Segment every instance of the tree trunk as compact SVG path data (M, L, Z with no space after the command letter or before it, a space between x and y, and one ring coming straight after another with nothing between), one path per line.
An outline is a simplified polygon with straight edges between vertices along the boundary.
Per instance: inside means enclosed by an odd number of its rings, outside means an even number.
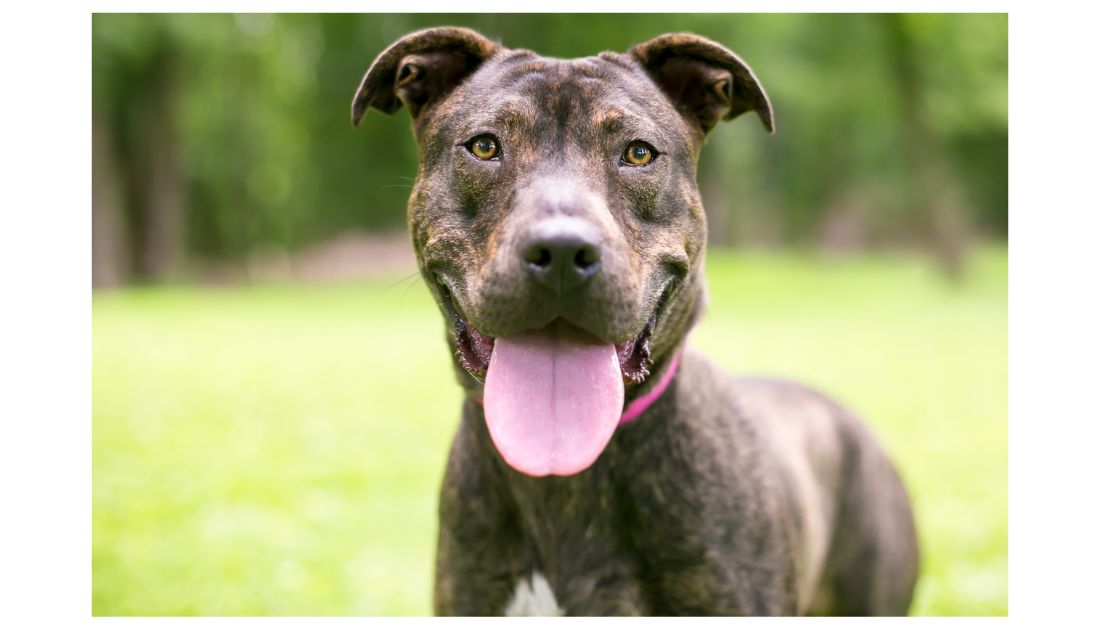
M888 38L892 63L895 70L897 95L900 103L901 133L904 144L903 150L909 166L908 195L910 213L932 249L942 269L949 277L958 278L963 271L966 242L966 220L957 205L953 203L953 185L945 164L946 158L938 145L922 102L925 87L916 46L905 22L907 16L895 14L881 15Z
M174 57L170 50L163 50L153 56L117 96L116 111L103 114L102 120L114 123L102 125L104 132L93 151L94 171L100 211L92 215L100 234L100 260L114 259L125 272L117 274L118 281L134 280L149 281L163 280L180 270L184 254L184 228L185 186L177 138L175 108L178 89ZM108 209L111 205L119 209L112 215ZM114 257L107 254L109 249L115 250ZM111 226L113 221L121 224L116 228ZM105 278L111 276L104 267Z
M92 169L92 287L97 288L112 287L128 282L131 265L127 243L123 210L123 194L120 188L119 171L114 152L115 148L109 128L100 117L93 114L92 145L93 158Z
M135 152L140 158L141 168L137 169L144 181L138 182L139 196L134 200L141 205L139 211L142 215L138 270L143 279L162 280L179 271L183 261L184 247L184 200L185 190L177 145L175 107L177 92L176 71L172 53L164 53L156 65L145 98L146 107L139 123L140 129L135 138L138 145Z

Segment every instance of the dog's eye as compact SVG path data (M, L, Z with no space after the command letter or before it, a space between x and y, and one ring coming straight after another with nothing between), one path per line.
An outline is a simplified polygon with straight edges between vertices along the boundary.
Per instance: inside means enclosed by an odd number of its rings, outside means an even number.
M492 160L500 157L500 144L494 136L488 134L484 134L476 137L469 141L466 146L470 153L481 160Z
M653 161L657 155L656 150L647 143L640 141L633 141L626 148L621 159L625 163L634 166L644 166Z

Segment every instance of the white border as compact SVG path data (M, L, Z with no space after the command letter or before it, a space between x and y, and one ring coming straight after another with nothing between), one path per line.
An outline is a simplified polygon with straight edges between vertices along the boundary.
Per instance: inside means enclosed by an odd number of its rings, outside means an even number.
M875 2L793 2L705 3L680 1L673 5L677 11L883 11L1010 11L1011 194L1010 377L1010 626L1069 622L1070 627L1094 624L1097 556L1096 467L1100 410L1090 394L1097 388L1099 262L1096 256L1100 227L1094 183L1098 166L1096 101L1090 94L1096 56L1096 20L1068 3L933 2L919 3ZM2 385L0 459L4 512L0 542L0 600L7 627L35 627L37 620L88 622L90 613L90 18L86 6L58 7L41 3L29 9L8 7L0 24L3 95L0 118L4 127L0 243ZM219 2L159 3L157 11L388 11L402 7L378 2ZM672 6L655 2L561 2L524 2L523 10L663 11ZM404 626L418 619L324 620L203 619L187 623ZM974 627L1004 620L873 620L874 626L941 623ZM846 620L747 620L735 622L753 627L813 623L837 627ZM96 11L150 11L150 2L93 2ZM497 1L462 4L465 10L514 10L516 6ZM453 11L455 4L431 0L416 4L419 11ZM100 620L93 623L147 627L153 620ZM603 623L650 626L663 620L611 620ZM507 621L435 621L463 626ZM174 625L182 621L162 620L156 625ZM535 624L568 622L523 620Z

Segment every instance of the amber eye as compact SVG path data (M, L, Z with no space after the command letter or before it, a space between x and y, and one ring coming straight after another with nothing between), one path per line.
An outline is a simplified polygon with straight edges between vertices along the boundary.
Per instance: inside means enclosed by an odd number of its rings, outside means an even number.
M633 166L643 166L649 164L656 156L656 152L651 146L644 142L638 141L634 141L628 145L622 157L622 161Z
M491 160L500 156L500 146L496 138L491 135L486 134L473 138L467 145L468 150L477 158L483 160Z

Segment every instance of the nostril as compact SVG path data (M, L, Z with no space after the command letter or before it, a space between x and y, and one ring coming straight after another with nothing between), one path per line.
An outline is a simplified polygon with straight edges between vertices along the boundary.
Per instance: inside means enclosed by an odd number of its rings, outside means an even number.
M586 245L581 247L576 253L574 257L574 263L579 270L584 271L594 270L600 260L600 250L595 247Z
M544 269L551 265L553 258L552 254L548 248L544 246L534 246L525 251L524 260L533 267Z

